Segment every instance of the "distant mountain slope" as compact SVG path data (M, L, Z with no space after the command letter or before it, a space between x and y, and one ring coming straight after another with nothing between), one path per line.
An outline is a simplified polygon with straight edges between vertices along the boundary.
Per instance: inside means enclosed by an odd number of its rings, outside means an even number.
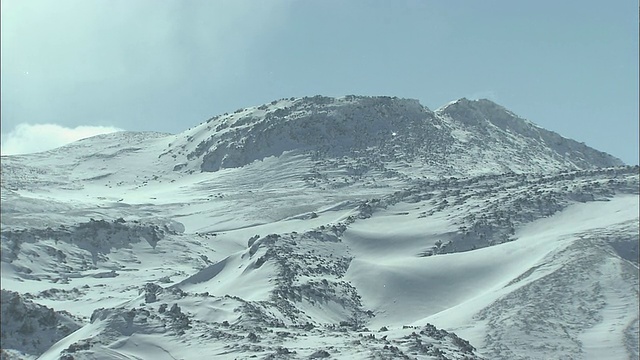
M128 172L129 176L119 175L116 184L142 186L159 179L170 181L195 172L208 172L237 168L273 157L300 156L307 160L305 178L308 183L330 183L340 169L340 181L353 182L389 178L413 178L532 172L542 173L563 170L589 169L624 165L619 159L534 125L489 100L471 101L463 98L433 112L415 100L383 97L348 96L340 98L314 97L284 99L218 116L179 134L121 132L89 138L51 151L35 154L2 157L2 186L10 190L23 186L47 188L51 185L73 188L95 180L109 181L114 172ZM49 164L55 159L55 167Z

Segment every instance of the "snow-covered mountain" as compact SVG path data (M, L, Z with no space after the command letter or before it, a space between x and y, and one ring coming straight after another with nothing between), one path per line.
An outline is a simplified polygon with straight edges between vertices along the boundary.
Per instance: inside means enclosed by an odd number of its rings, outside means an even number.
M347 96L342 98L314 97L282 100L218 116L180 134L122 132L93 137L44 153L2 157L2 356L8 358L77 359L196 358L380 358L461 359L638 358L638 167L624 166L618 159L536 126L488 100L457 100L433 112L413 100L384 97Z
M185 149L187 160L198 159L197 163L203 171L240 167L271 156L279 156L285 152L310 153L321 159L334 162L345 157L355 161L363 174L372 169L392 169L400 164L418 167L421 173L448 176L473 173L498 172L538 172L569 168L580 169L623 165L620 160L527 122L489 100L470 101L463 98L433 112L415 100L386 97L347 96L343 98L315 97L285 99L257 107L239 110L233 114L216 117L184 134L191 143L197 142L197 146L180 142L171 145Z

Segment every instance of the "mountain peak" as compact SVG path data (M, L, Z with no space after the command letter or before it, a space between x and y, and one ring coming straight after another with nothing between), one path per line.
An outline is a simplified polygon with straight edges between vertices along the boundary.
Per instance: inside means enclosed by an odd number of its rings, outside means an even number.
M448 103L438 108L436 111L440 112L444 111L449 108L463 107L466 108L478 108L487 107L491 108L491 107L505 108L500 105L496 103L491 100L484 98L472 100L465 97L463 97L456 100L448 102Z
M388 165L394 162L410 163L429 173L478 171L493 172L513 171L518 172L581 169L622 165L619 160L537 126L488 99L471 100L462 98L445 105L434 112L421 105L418 100L386 96L364 96L348 95L337 98L318 95L309 97L283 99L256 107L239 110L232 114L217 118L215 123L207 125L207 130L215 126L215 131L200 131L198 136L188 136L195 145L183 144L183 148L190 149L187 161L199 161L201 170L208 172L226 168L236 168L273 156L278 157L285 153L313 154L322 158L352 158L357 162L375 162ZM472 157L483 163L467 164Z

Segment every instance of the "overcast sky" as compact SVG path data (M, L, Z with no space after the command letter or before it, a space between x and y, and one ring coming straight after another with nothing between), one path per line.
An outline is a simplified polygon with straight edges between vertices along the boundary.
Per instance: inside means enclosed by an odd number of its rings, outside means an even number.
M638 1L516 1L336 0L294 1L60 0L2 0L1 5L1 91L2 141L3 153L36 150L52 145L40 140L43 135L52 143L117 129L180 132L215 115L285 97L313 95L388 95L418 99L432 110L456 98L487 98L544 127L614 155L631 164L638 164Z

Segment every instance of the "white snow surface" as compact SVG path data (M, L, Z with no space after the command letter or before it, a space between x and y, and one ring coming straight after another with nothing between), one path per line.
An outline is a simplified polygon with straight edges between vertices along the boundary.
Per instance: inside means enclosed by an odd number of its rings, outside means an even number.
M504 122L515 114L498 115L495 103L469 102L465 98L432 112L410 99L349 97L285 99L212 119L179 135L123 132L98 136L38 155L2 156L2 289L17 292L39 314L47 314L46 306L81 327L43 352L29 336L29 328L5 334L5 325L17 328L30 321L26 315L6 325L3 317L3 357L57 359L68 354L76 359L341 358L439 358L441 353L451 359L629 359L638 357L638 167L597 168L610 157L560 158L543 129ZM444 154L414 153L392 141L407 142L421 135L386 122L385 112L418 118L419 113L454 139ZM329 142L304 143L302 129L321 124ZM315 151L340 136L349 151ZM389 138L390 143L364 143L349 131ZM485 141L505 147L458 151ZM363 128L374 111L382 118ZM517 146L532 151L524 157ZM271 138L259 137L277 129ZM331 119L343 124L333 129Z

